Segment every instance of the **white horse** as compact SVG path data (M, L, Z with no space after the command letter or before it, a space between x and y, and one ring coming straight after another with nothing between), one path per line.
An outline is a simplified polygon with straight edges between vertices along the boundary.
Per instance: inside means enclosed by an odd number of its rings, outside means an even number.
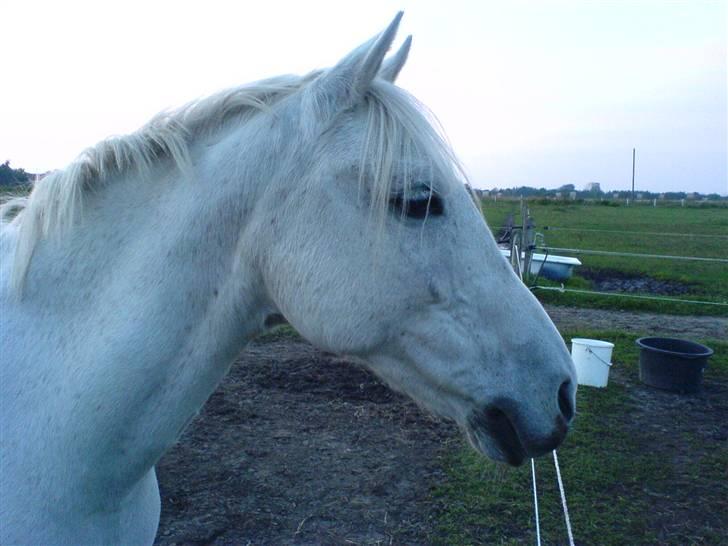
M576 381L571 359L555 327L500 254L480 214L467 193L452 155L419 103L392 83L406 60L410 41L385 62L401 13L386 30L345 57L333 68L303 77L281 77L223 92L160 115L134 134L107 140L84 152L74 164L39 181L28 199L5 204L0 239L1 427L0 538L1 544L150 544L155 538L161 505L154 466L215 389L247 341L284 318L317 347L359 359L388 383L434 412L457 422L475 448L496 459L516 464L554 449L564 438L573 413Z

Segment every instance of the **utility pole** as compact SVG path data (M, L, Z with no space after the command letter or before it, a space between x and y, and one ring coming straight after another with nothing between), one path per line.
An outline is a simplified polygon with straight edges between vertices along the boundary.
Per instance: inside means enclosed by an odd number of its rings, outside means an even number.
M635 164L636 150L637 149L633 148L633 156L632 177L632 200L634 203L635 195L635 190L634 186L635 176Z

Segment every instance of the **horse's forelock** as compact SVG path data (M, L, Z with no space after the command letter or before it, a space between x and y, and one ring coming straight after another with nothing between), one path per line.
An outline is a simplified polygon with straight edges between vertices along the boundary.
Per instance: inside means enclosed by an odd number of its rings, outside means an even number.
M372 212L379 218L381 224L386 216L396 176L403 187L397 187L397 191L403 191L406 196L411 190L411 184L424 181L413 178L411 169L417 166L419 172L424 157L430 173L428 182L435 191L447 189L438 185L446 185L455 180L466 183L467 178L462 167L453 153L435 116L413 96L401 89L383 81L374 81L365 99L367 106L367 129L359 167L359 184L370 184ZM417 172L418 178L423 173Z

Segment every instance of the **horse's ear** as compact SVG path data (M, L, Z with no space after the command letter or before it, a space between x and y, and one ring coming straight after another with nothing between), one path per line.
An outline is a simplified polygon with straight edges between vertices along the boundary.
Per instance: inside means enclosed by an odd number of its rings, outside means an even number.
M383 79L392 83L394 82L407 60L411 46L412 38L410 34L406 39L396 54L384 61L378 75Z
M364 96L374 78L378 75L383 60L395 37L403 12L399 12L384 31L355 49L330 69L324 72L314 83L310 89L319 114L327 118L346 108L353 106Z

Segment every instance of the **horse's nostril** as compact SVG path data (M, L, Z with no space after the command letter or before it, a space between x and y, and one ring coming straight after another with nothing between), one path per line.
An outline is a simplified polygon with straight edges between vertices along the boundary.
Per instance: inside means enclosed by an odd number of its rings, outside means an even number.
M558 402L561 413L567 422L571 421L574 415L574 409L571 400L571 381L568 380L561 384L558 393Z
M508 418L506 414L502 410L492 405L486 408L484 413L487 419L492 423L497 426L503 426L507 423L510 423Z

